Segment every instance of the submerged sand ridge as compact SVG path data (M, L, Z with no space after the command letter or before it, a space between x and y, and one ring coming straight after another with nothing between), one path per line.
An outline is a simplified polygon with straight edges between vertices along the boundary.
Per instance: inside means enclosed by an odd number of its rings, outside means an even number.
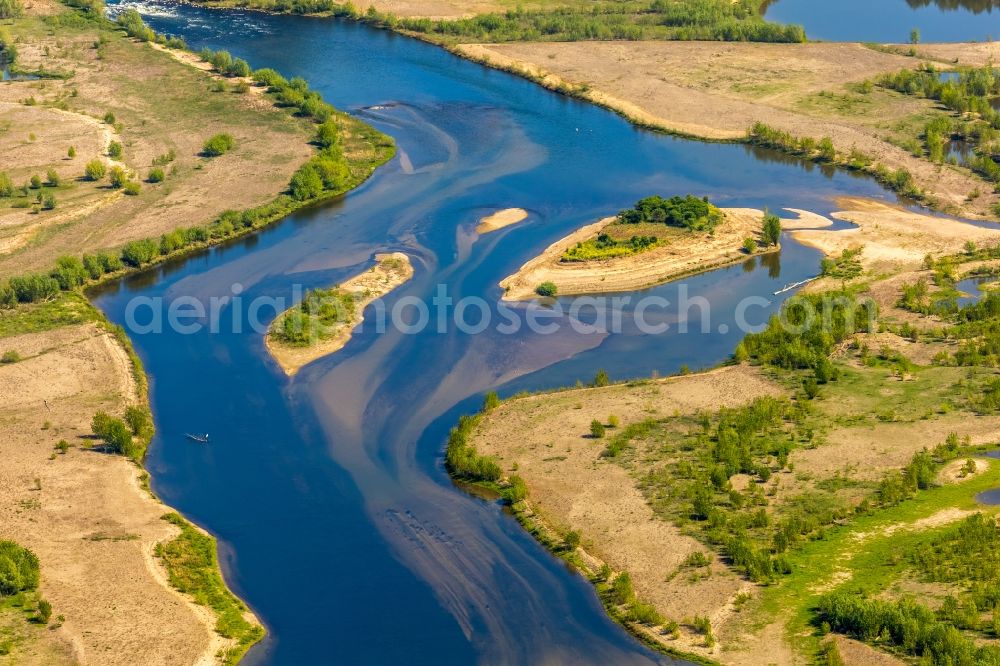
M755 238L764 252L778 251L779 246L765 247L759 243L764 213L760 210L744 208L721 209L725 217L712 233L681 232L662 245L631 255L612 259L581 262L564 262L559 260L568 248L594 237L616 221L617 217L608 217L579 229L549 246L538 256L524 264L517 272L499 283L505 289L504 300L526 300L536 297L536 288L545 281L557 285L559 295L574 295L631 291L659 285L684 276L706 271L746 259L749 255L742 249L745 238Z
M363 321L363 313L369 304L386 295L412 278L414 271L408 255L400 252L375 255L376 264L369 269L353 277L339 285L339 290L354 295L354 310L349 322L342 324L330 335L303 345L288 344L277 337L275 331L292 309L287 310L275 319L265 339L265 346L287 376L293 376L304 366L318 359L341 350L351 338L354 331Z

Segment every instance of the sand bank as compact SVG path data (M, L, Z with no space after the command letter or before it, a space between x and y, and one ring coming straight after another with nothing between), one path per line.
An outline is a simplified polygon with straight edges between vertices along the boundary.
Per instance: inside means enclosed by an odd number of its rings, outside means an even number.
M284 343L274 337L273 331L289 311L284 312L276 318L265 339L266 348L288 376L293 376L305 365L339 350L347 344L356 328L362 324L364 310L372 302L384 296L409 280L413 275L413 268L408 256L404 253L397 252L389 254L379 254L375 256L377 263L371 268L339 285L340 289L356 295L353 325L341 325L331 336L306 346L293 346Z
M496 212L481 219L475 229L476 233L481 234L489 233L520 222L524 220L528 217L528 212L521 208L508 208Z

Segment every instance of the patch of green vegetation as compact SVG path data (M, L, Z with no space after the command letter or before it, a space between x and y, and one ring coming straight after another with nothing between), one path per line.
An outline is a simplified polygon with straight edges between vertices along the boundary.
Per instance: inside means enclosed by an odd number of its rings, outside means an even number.
M306 292L301 302L281 315L281 319L272 326L271 333L276 340L291 346L309 346L329 338L337 331L354 322L356 318L356 301L365 295L351 293L337 287L326 289L317 289Z
M100 315L79 292L58 292L49 300L23 305L15 309L0 310L0 338L19 334L43 332L64 326L100 321Z
M958 137L973 147L974 155L966 165L992 183L1000 182L1000 164L996 161L1000 156L1000 112L993 108L992 102L1000 93L1000 75L991 64L977 68L959 67L946 77L932 64L926 62L917 70L905 70L880 77L876 82L880 86L908 95L919 96L937 101L955 115L950 117L938 116L926 123L922 129L923 144L929 160L940 163L945 160L945 144Z
M205 606L213 610L217 618L215 631L224 637L235 640L237 644L222 655L224 664L237 665L250 647L263 638L265 631L259 624L248 621L244 615L249 612L244 603L229 591L220 573L215 539L197 529L177 513L168 513L162 517L182 531L179 536L168 542L157 544L155 552L166 567L170 584L193 599L195 603Z
M580 262L604 260L632 255L644 252L654 248L660 244L660 240L654 236L633 236L626 240L618 240L606 233L601 233L596 238L581 242L566 250L560 258L560 262Z

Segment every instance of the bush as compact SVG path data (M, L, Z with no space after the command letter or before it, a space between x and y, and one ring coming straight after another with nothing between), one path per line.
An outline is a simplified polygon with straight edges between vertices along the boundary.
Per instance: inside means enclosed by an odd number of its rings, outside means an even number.
M208 157L215 157L220 156L232 150L235 146L235 141L231 135L225 133L221 133L213 136L204 143L202 154Z
M35 174L30 177L30 189L40 189L42 186L42 180L40 176Z
M0 540L0 598L13 595L20 592L33 590L37 588L40 576L38 559L33 552L9 540Z
M742 249L748 254L754 254L757 250L757 241L751 237L744 238Z
M0 0L0 19L11 19L18 18L23 15L23 8L21 2L18 0Z
M159 247L155 240L148 239L144 239L130 242L122 248L121 258L124 263L132 267L137 268L147 264L159 255Z
M116 189L119 189L125 186L128 181L128 174L121 166L113 166L109 172L109 180L112 187Z
M136 196L140 193L141 187L140 183L133 181L129 181L124 184L123 190L124 194L128 196Z
M609 596L614 603L621 605L633 602L635 598L635 594L629 574L626 571L616 576L611 585L609 592Z
M82 286L87 280L89 276L87 270L80 259L76 257L67 255L59 258L56 263L56 267L50 272L50 276L58 282L60 289L66 291Z
M120 159L123 154L123 148L122 144L116 141L112 141L109 145L108 150L108 155L113 159Z
M0 363L9 364L19 362L22 358L20 354L15 350L9 350L4 352L0 358Z
M106 448L111 452L132 457L136 454L138 450L134 443L132 435L127 425L121 420L113 417L103 412L97 412L92 420L92 429L95 435L104 441Z
M48 276L36 274L9 278L9 285L17 301L21 303L32 303L52 299L59 291L59 283L54 279Z
M165 173L163 169L159 167L153 167L149 172L147 178L147 182L152 183L158 183L162 182L165 178Z
M5 198L13 197L15 189L12 181L8 173L4 172L0 172L0 197Z
M54 187L59 187L62 181L61 177L59 175L55 170L51 168L47 170L47 185Z
M538 285L535 290L536 294L543 297L555 297L558 292L558 287L552 281L547 281Z
M70 146L67 152L67 155L69 159L74 159L76 156L77 152L74 146Z
M44 210L51 210L55 209L57 204L56 199L54 195L50 193L46 193L42 198L41 204Z
M527 496L527 486L523 479L517 475L512 475L509 480L509 484L505 491L505 497L513 504L524 500Z
M593 419L590 425L590 434L592 438L597 439L602 439L605 435L605 427L598 419Z
M106 165L99 159L94 159L87 163L85 167L85 176L88 181L99 181L104 178L106 171Z
M43 624L48 624L52 613L52 608L51 603L43 599L39 599L37 607L37 621Z

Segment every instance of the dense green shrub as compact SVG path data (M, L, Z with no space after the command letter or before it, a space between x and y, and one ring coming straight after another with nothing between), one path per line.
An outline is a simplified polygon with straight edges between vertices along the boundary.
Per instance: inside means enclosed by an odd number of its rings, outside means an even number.
M20 17L23 13L23 7L20 0L0 0L0 19L11 19Z
M535 290L536 294L543 297L555 297L558 293L558 287L552 281L547 281L538 285Z
M106 165L101 159L94 159L87 163L85 167L85 177L91 181L98 181L104 178L106 171Z
M140 450L135 443L131 432L125 422L111 416L104 412L97 412L92 420L92 429L95 435L101 439L108 451L133 458Z
M231 135L224 133L219 133L206 140L203 145L202 154L209 157L215 157L220 156L232 150L235 146L235 141Z
M129 266L137 268L142 266L148 263L158 256L159 252L159 247L155 240L149 239L145 239L130 242L123 247L121 254L121 258L123 262Z
M0 540L0 598L16 594L37 589L40 580L39 561L33 552L9 540Z
M709 202L707 197L701 198L688 195L683 197L675 196L665 199L659 196L651 196L638 201L633 208L621 211L618 216L618 221L623 224L650 223L659 223L695 231L711 231L722 219L722 212Z

